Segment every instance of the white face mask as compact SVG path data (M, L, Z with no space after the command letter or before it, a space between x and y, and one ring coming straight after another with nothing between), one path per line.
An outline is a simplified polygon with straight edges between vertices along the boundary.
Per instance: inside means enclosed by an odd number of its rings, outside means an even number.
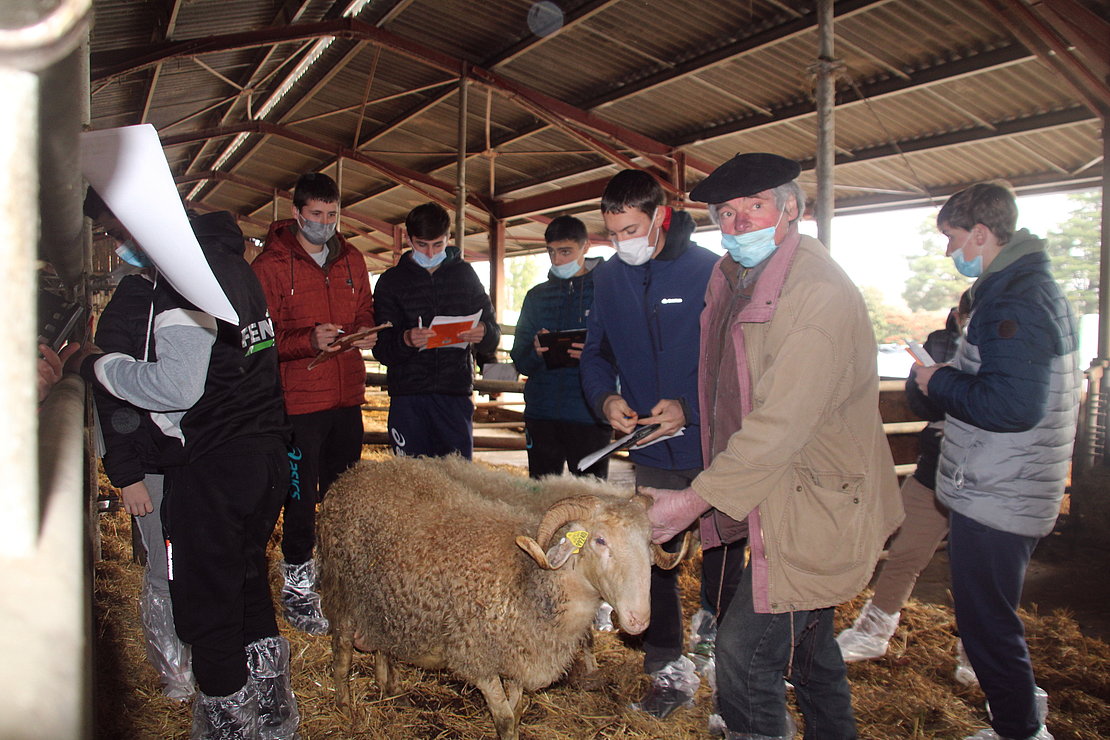
M655 224L655 218L660 210L656 208L653 214L647 235L623 240L613 240L613 245L617 252L619 258L624 262L632 266L642 265L652 258L655 248L650 237Z

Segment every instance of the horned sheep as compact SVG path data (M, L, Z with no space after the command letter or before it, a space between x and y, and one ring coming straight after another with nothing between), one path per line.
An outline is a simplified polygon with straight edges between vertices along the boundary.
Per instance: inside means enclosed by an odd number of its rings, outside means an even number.
M333 672L338 706L345 709L351 700L348 681L353 645L376 652L376 678L386 696L396 695L397 675L390 662L396 660L431 669L446 668L483 692L500 740L517 739L523 692L542 688L559 679L588 637L593 616L602 599L611 603L624 631L642 633L649 621L649 575L651 563L673 568L682 557L651 545L646 499L595 479L553 478L538 481L484 468L456 457L441 459L396 457L359 463L333 483L317 520L322 602L333 629ZM535 501L551 502L544 511L537 511Z

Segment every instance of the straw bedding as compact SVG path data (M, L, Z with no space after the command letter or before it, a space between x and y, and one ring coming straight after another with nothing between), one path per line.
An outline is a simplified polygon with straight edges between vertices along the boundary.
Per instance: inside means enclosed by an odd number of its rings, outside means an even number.
M352 675L352 715L342 716L334 707L330 673L330 637L311 637L289 629L278 619L292 647L292 678L302 717L301 733L304 740L352 738L410 739L494 738L493 726L480 693L446 674L402 666L402 697L381 697L373 679L373 658L357 656ZM903 612L901 625L885 658L849 666L861 738L961 738L986 725L981 691L954 682L954 619L950 608L911 601ZM156 674L146 661L137 605L142 569L132 561L129 516L116 512L101 515L102 558L94 568L94 700L97 738L187 738L190 724L189 707L167 699L160 692ZM597 635L598 674L587 678L566 680L527 697L520 730L523 740L580 740L594 738L704 738L712 699L704 683L694 706L678 710L664 723L626 709L642 692L641 655L631 640L607 633ZM1023 613L1038 681L1050 694L1050 728L1058 740L1096 740L1110 737L1110 649L1105 642L1083 636L1066 610L1049 614ZM687 615L696 608L696 561L684 564L681 579ZM862 605L866 593L837 611L838 630L847 626ZM271 580L276 598L281 582L274 565L280 558L278 532L271 541Z

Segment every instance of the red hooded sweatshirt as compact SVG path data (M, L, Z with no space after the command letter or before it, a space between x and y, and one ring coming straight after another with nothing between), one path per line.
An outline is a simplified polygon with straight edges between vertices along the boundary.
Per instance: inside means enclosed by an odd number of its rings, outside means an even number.
M359 351L355 349L341 351L309 371L308 366L317 354L309 341L317 324L335 323L346 332L374 325L373 299L364 256L338 234L327 243L328 256L322 268L298 242L295 219L272 222L262 253L251 263L265 293L274 327L287 412L292 415L360 405L364 402L365 368Z

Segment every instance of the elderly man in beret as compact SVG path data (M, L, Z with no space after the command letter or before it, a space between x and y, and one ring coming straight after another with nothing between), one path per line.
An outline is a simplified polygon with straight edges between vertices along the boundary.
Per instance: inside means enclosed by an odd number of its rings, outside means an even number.
M726 251L710 277L701 324L699 399L707 467L684 492L662 494L650 511L656 541L665 541L709 511L721 521L747 521L751 554L736 595L719 628L716 647L719 710L730 738L761 739L794 737L786 707L784 677L794 686L808 737L835 740L857 737L846 670L833 634L833 609L866 587L885 540L903 518L893 463L878 411L877 347L862 295L820 242L797 231L806 200L797 182L799 164L771 153L739 154L713 172L691 192L691 200L707 202Z

